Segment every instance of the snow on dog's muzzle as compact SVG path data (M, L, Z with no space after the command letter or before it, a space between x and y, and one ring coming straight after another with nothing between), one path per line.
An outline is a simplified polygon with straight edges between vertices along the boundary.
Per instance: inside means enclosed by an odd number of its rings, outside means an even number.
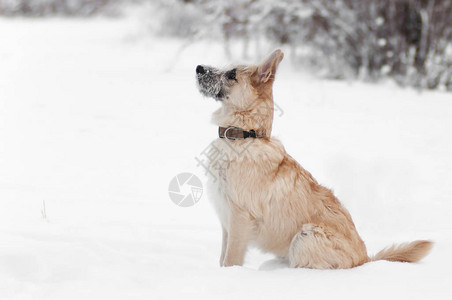
M200 91L204 96L213 98L217 100L222 100L224 95L223 88L222 75L223 73L217 69L208 66L198 65L196 68L196 73L197 77L198 87Z

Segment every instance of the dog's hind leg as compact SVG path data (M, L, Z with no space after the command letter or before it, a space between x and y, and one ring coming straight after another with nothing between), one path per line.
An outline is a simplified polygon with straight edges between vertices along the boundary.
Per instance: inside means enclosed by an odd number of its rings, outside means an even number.
M334 232L330 232L326 229L320 226L313 224L304 224L301 230L293 238L289 250L289 261L291 267L299 267L321 269L335 269L350 268L361 264L368 261L367 255L361 258L358 252L353 249L352 243L343 237L339 238L339 235L335 236Z

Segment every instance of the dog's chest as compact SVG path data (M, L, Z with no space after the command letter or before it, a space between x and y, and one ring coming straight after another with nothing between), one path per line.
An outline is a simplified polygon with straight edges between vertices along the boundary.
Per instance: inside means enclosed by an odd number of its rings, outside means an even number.
M212 203L223 227L228 228L229 226L228 222L230 214L230 207L228 201L228 193L227 176L228 170L231 165L231 155L229 147L223 140L218 139L212 143L208 152L208 171L209 175L208 180L207 191L209 199Z
M230 201L235 197L237 188L236 185L236 180L232 180L231 176L240 168L243 162L249 157L253 140L229 141L221 139L218 139L212 143L209 152L209 177L207 190L209 199L211 200L223 226L228 227L228 221L230 213Z

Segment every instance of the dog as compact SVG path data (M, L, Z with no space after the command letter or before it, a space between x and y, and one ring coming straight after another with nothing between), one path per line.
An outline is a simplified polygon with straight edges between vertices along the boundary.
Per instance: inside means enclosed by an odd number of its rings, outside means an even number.
M260 65L238 66L225 70L203 65L196 66L197 85L201 94L221 102L221 107L213 115L213 120L219 127L219 137L212 144L220 159L210 159L209 171L214 175L209 177L208 195L212 200L222 226L222 247L219 266L242 266L248 246L256 246L262 250L288 260L290 267L296 267L323 269L343 269L355 267L371 261L381 260L411 262L417 262L428 254L433 244L425 239L399 245L394 245L379 252L373 257L368 256L365 244L359 235L348 211L335 196L332 191L318 183L311 174L287 154L281 142L271 136L274 108L272 89L277 69L284 56L282 50L275 50Z

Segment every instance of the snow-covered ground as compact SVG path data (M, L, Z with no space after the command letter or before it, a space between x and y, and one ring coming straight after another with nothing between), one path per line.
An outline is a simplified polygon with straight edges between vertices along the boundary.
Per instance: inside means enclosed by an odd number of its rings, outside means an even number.
M219 45L196 44L182 50L178 41L147 38L132 20L24 20L0 19L0 299L114 299L207 298L400 299L452 299L452 261L452 94L439 92L417 92L411 89L402 89L388 83L378 85L318 80L291 67L289 55L281 65L275 86L275 100L283 112L275 117L273 134L282 140L289 152L322 183L332 188L351 213L370 254L390 244L417 239L433 239L436 244L431 254L418 264L375 262L350 270L325 271L288 268L270 255L250 250L244 267L220 268L218 262L220 247L220 227L206 195L194 207L182 208L172 203L168 194L168 183L180 172L193 172L205 183L204 171L195 160L216 136L216 127L210 123L210 114L219 104L201 97L195 87L194 69L197 64L227 65Z

